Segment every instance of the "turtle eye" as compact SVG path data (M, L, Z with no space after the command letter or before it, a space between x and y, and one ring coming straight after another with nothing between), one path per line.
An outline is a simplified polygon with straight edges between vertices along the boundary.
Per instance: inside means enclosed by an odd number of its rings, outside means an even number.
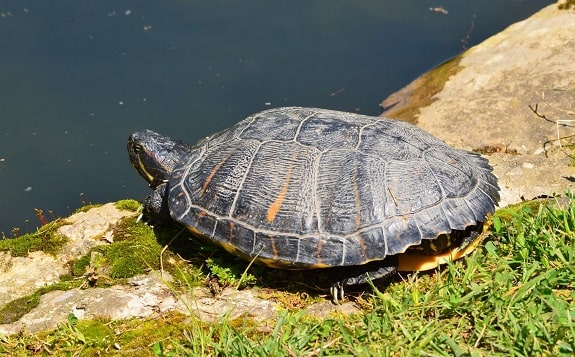
M138 154L144 150L142 149L144 149L142 145L138 144L134 144L133 147L133 151L137 154Z

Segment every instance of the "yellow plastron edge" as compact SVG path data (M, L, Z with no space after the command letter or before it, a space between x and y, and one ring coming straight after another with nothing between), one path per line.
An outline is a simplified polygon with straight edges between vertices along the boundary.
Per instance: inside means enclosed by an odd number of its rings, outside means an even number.
M434 269L441 265L461 258L473 251L481 242L486 235L488 225L486 223L480 236L462 249L457 247L445 253L434 255L418 255L398 254L398 261L399 259L397 270L400 271L424 271Z

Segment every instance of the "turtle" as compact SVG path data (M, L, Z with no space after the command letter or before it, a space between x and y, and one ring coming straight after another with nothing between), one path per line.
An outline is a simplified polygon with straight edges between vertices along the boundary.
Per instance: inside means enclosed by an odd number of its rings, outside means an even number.
M336 271L329 291L335 303L344 298L345 287L394 275L399 271L424 271L465 256L481 243L488 221L499 201L499 186L488 160L479 154L451 147L440 139L411 124L397 120L318 108L282 107L255 113L227 129L203 139L193 146L149 130L135 132L128 138L128 151L132 165L153 190L144 203L144 214L158 221L173 220L188 228L194 235L209 240L234 255L272 268L289 269L309 269L315 272Z

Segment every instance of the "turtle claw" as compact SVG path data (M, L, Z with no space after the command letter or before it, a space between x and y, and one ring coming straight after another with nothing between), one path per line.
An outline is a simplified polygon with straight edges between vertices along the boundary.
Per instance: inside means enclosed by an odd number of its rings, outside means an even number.
M331 285L330 290L330 294L334 303L338 306L342 300L343 300L345 295L344 288L345 283L341 281L338 281Z
M334 268L332 278L333 282L329 289L332 300L335 304L339 304L345 299L345 287L365 284L369 284L371 281L389 277L395 275L397 271L397 257L392 256L383 261L374 261L361 266L340 267Z

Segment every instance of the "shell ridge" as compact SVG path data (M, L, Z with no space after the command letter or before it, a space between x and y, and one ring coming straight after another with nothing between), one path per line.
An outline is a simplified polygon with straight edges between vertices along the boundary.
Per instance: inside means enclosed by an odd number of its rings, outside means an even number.
M318 190L318 182L320 165L322 156L324 155L325 151L321 151L317 157L313 166L314 172L313 171L314 179L314 183L312 186L312 194L314 198L315 213L317 220L318 234L323 234L323 218L321 215L321 204L319 195Z
M194 158L194 160L187 162L185 166L180 166L174 171L178 171L183 169L183 173L178 180L176 185L172 185L170 182L170 190L169 199L172 204L177 200L172 194L177 187L182 192L185 198L187 208L175 219L179 221L184 217L190 212L192 200L185 186L185 182L191 170L195 165L194 164L200 161L200 156ZM205 150L200 152L202 155L205 151ZM171 214L173 212L170 208ZM170 177L173 178L174 174Z
M419 128L393 120L312 108L286 107L266 110L253 115L232 127L202 141L195 152L181 161L173 172L168 186L170 211L175 214L174 219L207 236L218 244L241 255L260 259L271 266L342 266L357 265L400 253L427 240L483 222L486 215L493 212L499 198L497 179L487 159L478 154L452 148ZM227 149L245 148L249 140L249 147L233 157L241 158L241 164L231 160L216 167ZM220 201L212 200L208 194L202 198L196 194L198 182L210 183L209 193ZM285 159L289 149L306 154L305 159ZM289 162L299 166L298 171L289 169L287 179L282 180ZM277 194L272 206L266 207L267 197ZM265 222L265 207L275 214ZM221 184L232 177L233 185ZM221 194L226 188L230 194ZM264 221L258 219L263 213Z
M238 137L233 139L241 138L244 133L257 119L262 113L257 113L244 120L246 121L250 120L249 121L236 136ZM236 124L237 125L240 123Z
M235 210L239 197L242 192L244 183L245 183L246 179L247 176L250 171L251 168L254 160L263 144L266 142L261 140L252 154L249 162L247 166L244 174L242 177L241 182L238 187L231 205L230 206L228 213L228 217L231 218L233 217L233 213Z
M305 122L316 115L318 114L316 112L312 112L314 113L308 115L305 117L300 119L300 122L294 136L293 141L298 143L298 144L302 145L304 144L299 143L298 138L301 132L301 130Z

